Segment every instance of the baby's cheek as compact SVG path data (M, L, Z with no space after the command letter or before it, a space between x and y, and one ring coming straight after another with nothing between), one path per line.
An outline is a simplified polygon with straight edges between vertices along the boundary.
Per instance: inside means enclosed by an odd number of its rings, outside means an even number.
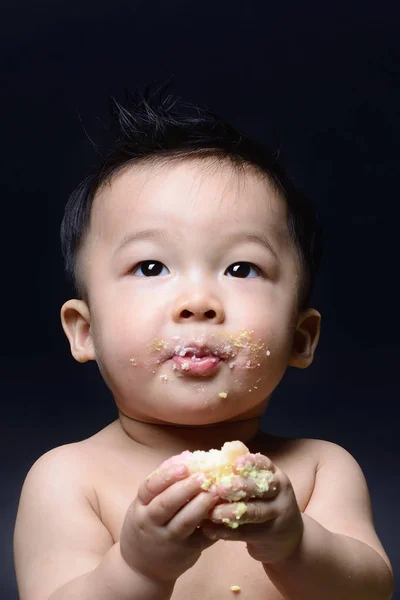
M270 393L271 384L275 385L276 376L275 375L276 368L274 358L274 352L271 345L266 343L255 349L251 347L249 352L244 353L239 357L233 370L234 380L239 389L237 391L256 394Z

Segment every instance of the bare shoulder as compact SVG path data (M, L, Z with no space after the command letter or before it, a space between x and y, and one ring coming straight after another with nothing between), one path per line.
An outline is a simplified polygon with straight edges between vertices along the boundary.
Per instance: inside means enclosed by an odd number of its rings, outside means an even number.
M23 493L33 479L42 479L48 482L48 486L55 490L69 486L73 487L85 496L94 508L96 504L95 492L92 485L91 468L88 459L88 453L85 441L71 443L56 447L46 452L42 455L33 463L26 476L22 490Z
M268 456L279 465L279 462L294 464L300 461L305 464L310 465L314 465L315 470L317 468L321 457L324 451L324 445L330 443L323 440L308 438L292 438L277 436L260 432L257 437L257 440L250 450L253 452L260 452Z
M357 539L374 549L382 558L392 573L391 563L379 539L374 525L373 510L367 482L361 466L350 452L338 444L329 441L315 440L318 447L318 463L313 493L304 513L317 521L330 531Z
M26 476L22 487L14 532L14 560L20 600L47 598L66 582L96 567L102 557L114 543L111 536L99 518L95 508L96 500L94 491L91 485L90 466L85 458L84 446L78 443L58 447L47 452L35 461Z

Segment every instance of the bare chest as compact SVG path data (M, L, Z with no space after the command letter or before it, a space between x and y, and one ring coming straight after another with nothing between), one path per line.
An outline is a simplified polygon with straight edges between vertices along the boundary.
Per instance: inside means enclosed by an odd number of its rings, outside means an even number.
M281 596L266 575L260 563L251 558L246 549L246 544L242 542L220 541L202 553L196 565L179 578L174 589L172 600L220 600L236 598L243 600L283 600ZM100 518L109 531L114 541L118 542L126 512L136 495L139 485L153 469L159 465L147 460L133 461L131 467L127 466L125 459L119 460L114 453L111 457L104 457L101 470L96 473L95 486L99 507ZM305 452L302 456L298 453L290 453L285 456L267 454L287 475L291 481L300 510L304 511L311 496L314 484L316 460L312 453ZM231 586L240 586L240 594L231 590Z

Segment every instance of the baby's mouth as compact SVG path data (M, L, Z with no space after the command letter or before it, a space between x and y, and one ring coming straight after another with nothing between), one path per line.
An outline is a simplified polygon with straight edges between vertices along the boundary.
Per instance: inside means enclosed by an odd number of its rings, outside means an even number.
M206 347L186 347L173 355L172 358L174 365L173 369L179 369L180 372L189 376L199 376L203 377L210 376L217 371L222 358L217 353Z
M265 341L261 339L254 339L254 331L241 330L233 334L224 331L197 338L174 336L167 341L156 337L149 346L150 352L158 354L158 358L150 364L159 364L172 361L173 369L181 376L200 376L204 377L214 375L224 363L231 369L237 368L244 369L257 369L261 367L266 357L271 354Z

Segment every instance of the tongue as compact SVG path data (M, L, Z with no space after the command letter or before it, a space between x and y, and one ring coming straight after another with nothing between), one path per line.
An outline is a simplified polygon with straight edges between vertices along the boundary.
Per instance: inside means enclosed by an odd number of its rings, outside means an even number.
M186 373L192 375L207 375L214 371L216 367L220 362L220 358L215 356L205 356L200 358L193 356L187 356L183 357L175 355L173 358L173 360L178 367L182 373Z

